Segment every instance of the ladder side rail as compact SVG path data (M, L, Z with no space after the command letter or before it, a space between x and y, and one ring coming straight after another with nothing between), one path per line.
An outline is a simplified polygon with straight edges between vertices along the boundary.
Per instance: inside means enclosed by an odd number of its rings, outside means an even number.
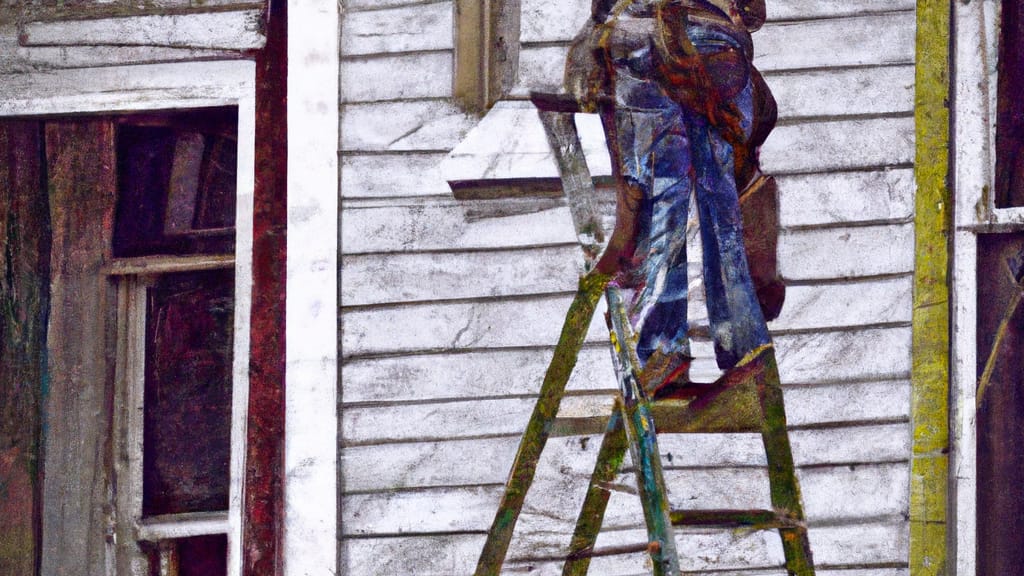
M610 286L606 291L611 327L612 355L624 403L625 428L637 477L637 483L650 542L648 550L652 560L654 576L678 576L680 568L658 446L655 426L648 399L638 384L636 374L639 364L633 345L634 340L621 295L616 287Z

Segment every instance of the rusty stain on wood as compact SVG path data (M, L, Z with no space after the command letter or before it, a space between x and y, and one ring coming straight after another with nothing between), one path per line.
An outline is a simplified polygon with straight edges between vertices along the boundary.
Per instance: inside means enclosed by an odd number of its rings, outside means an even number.
M46 377L46 324L49 307L50 231L48 205L43 181L41 124L35 121L2 121L0 125L0 367L0 517L5 518L0 524L0 574L33 574L38 567L40 547L41 469L40 462L41 407Z

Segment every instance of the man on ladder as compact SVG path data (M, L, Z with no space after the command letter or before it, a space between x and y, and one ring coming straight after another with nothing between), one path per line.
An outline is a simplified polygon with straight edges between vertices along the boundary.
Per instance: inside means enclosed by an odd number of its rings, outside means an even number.
M567 66L567 86L585 108L601 111L618 180L617 222L606 251L597 264L597 271L615 275L614 283L633 292L628 315L638 335L637 354L642 364L641 384L654 399L689 393L688 369L691 359L688 339L686 226L691 191L695 191L704 251L703 272L711 331L719 366L727 370L758 359L771 342L744 251L738 190L761 180L755 152L775 123L775 106L769 90L753 66L751 34L764 20L764 0L747 3L733 0L596 0L592 19L573 43ZM776 314L781 302L767 305Z
M565 83L575 103L553 95L535 95L558 165L591 273L582 278L514 463L502 499L477 566L476 576L493 576L499 572L544 445L555 431L582 432L561 426L557 410L600 293L605 286L615 365L621 392L609 421L562 575L586 574L591 556L636 551L635 545L600 551L594 549L608 499L607 484L619 470L627 444L631 452L649 538L641 547L650 554L654 576L677 576L680 570L673 525L736 526L779 530L789 575L813 576L814 570L790 447L776 361L765 319L777 316L785 292L775 270L774 182L760 173L756 152L774 125L777 111L769 90L754 67L750 32L759 28L765 18L764 0L594 0L591 18L570 47ZM732 432L761 432L766 453L772 510L670 511L657 446L657 433ZM703 271L711 333L718 364L725 372L717 382L700 384L689 381L690 353L687 314L688 287L686 233L691 192L696 199L703 250ZM570 113L579 110L600 112L617 183L616 226L599 260L592 262L603 242L585 195L593 190ZM746 219L749 227L744 235L741 196L745 206L767 205L771 213ZM769 203L749 199L772 194Z

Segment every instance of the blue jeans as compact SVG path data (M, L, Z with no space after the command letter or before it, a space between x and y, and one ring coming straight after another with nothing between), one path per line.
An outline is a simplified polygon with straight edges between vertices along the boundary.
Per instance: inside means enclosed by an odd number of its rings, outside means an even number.
M649 59L639 50L627 60L616 62L616 101L615 121L622 176L643 192L636 236L638 267L628 275L635 279L630 315L638 336L637 352L642 363L656 350L689 355L687 308L688 285L687 270L686 229L691 191L695 191L703 250L703 272L711 331L719 366L724 369L732 367L749 352L771 341L748 269L742 237L741 216L734 173L733 149L706 117L675 102L648 73ZM700 52L740 44L723 32L690 26L690 38ZM742 115L741 127L749 134L752 112L751 86L749 82L732 100Z

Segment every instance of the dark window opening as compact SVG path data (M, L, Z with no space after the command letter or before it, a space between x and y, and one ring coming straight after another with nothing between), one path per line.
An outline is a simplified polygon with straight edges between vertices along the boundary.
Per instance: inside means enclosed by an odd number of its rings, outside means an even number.
M1024 207L1024 100L1021 96L1024 92L1024 3L1014 0L1003 0L1002 5L1001 28L998 69L996 137L996 161L995 204L997 208Z
M119 119L117 132L118 182L119 191L113 249L115 258L167 254L175 255L225 253L233 252L237 163L237 108L212 108L205 110L129 116Z
M162 275L147 292L144 411L143 491L143 516L228 510L233 340L233 272L224 270Z

